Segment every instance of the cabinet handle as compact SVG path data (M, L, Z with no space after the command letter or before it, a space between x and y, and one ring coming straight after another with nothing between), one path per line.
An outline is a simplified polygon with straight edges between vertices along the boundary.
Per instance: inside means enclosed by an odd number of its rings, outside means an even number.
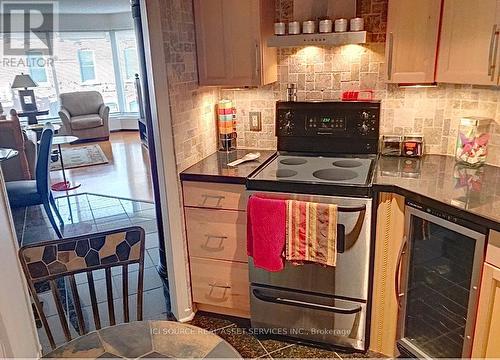
M259 49L259 45L256 41L255 48L255 78L258 84L259 82L259 78L260 70L259 72L260 66L260 62Z
M210 288L209 292L206 296L212 301L219 302L223 302L227 301L228 297L227 296L227 291L232 288L228 285L219 285L215 282L213 282L208 284ZM219 296L214 296L214 289L217 289L215 288L222 289L223 289L222 293L221 291L217 292Z
M499 35L500 33L497 26L495 33L495 44L492 63L492 68L491 81L494 81L496 65L497 63L498 46L499 40Z
M395 275L395 296L397 300L398 304L398 307L401 307L401 304L399 300L404 294L401 293L400 284L400 276L402 260L403 256L406 252L407 244L407 238L405 235L403 238L403 242L399 251L398 255L396 268Z
M388 50L387 69L387 74L388 80L392 80L393 53L394 35L391 31L388 35Z
M227 239L229 237L225 236L215 235L206 234L206 239L205 243L201 245L201 248L206 251L211 252L217 252L222 251L224 250L223 241ZM209 246L209 243L211 239L219 239L219 242L217 247Z
M203 201L201 205L201 206L205 206L205 205L209 198L210 199L216 199L217 201L217 206L220 207L220 202L225 199L225 196L219 195L204 194L202 195Z
M494 41L498 38L497 24L494 24L492 28L492 32L491 34L489 51L488 64L488 76L491 76L491 80L493 80L494 75L495 71L494 70L496 66L495 62L496 58L497 49L498 45L498 41Z

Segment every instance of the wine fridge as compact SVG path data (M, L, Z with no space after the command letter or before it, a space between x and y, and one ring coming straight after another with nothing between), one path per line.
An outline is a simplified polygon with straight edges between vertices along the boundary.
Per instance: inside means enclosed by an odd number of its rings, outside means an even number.
M399 253L397 270L395 276L395 294L398 299L399 308L398 321L398 349L404 357L433 358L453 358L470 357L478 296L478 291L485 248L486 229L455 216L416 202L407 201L405 211L405 237Z

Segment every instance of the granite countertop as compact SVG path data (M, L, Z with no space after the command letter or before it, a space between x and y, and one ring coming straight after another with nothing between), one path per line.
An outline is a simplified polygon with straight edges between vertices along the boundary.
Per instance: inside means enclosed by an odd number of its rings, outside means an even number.
M482 224L487 227L500 231L500 167L486 165L476 169L462 166L456 164L454 157L442 155L427 155L421 158L380 157L377 162L374 175L373 184L374 190L397 193L416 201L425 200L435 201L437 205L445 205L445 211L451 211L457 215ZM255 170L272 157L277 152L270 150L259 150L239 149L229 153L217 152L207 157L184 171L180 175L181 180L231 183L238 184L245 184L246 180ZM241 164L236 167L228 167L226 164L241 157L250 152L261 152L261 157L257 160Z
M247 178L259 167L274 155L277 151L269 150L240 149L230 152L222 152L218 151L207 157L180 173L180 179L186 181L196 181L219 182L241 184L245 184ZM262 155L256 160L243 163L235 167L230 167L226 164L242 157L246 154L251 152L258 152Z
M427 155L420 159L410 158L380 157L377 163L373 184L377 190L398 193L407 197L421 196L445 204L452 210L456 210L457 214L465 216L469 214L475 215L486 220L485 226L500 230L500 167L486 165L476 169L470 168L457 164L453 156L435 155Z

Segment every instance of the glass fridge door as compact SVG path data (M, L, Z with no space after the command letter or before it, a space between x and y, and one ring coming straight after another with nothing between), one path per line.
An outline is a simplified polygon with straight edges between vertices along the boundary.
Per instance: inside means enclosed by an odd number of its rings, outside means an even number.
M403 347L403 351L419 357L442 358L459 358L463 356L470 357L473 328L478 291L477 291L480 272L483 260L485 236L468 228L411 207L407 206L406 235L408 249L403 258L401 283L403 287L400 292L401 307L399 317L399 347Z

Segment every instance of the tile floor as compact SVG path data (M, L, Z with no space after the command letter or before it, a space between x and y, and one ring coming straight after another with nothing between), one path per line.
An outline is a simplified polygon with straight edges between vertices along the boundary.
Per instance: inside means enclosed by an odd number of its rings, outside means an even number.
M328 358L336 359L369 358L381 358L381 355L373 352L364 353L354 352L346 352L324 347L320 347L288 340L268 338L254 335L251 330L248 319L244 319L201 312L198 312L190 324L194 325L213 332L227 341L240 353L243 358L266 358L271 359L294 358L319 358L323 359Z
M146 247L144 285L144 319L168 320L172 318L169 308L168 286L164 286L154 266L158 263L158 237L155 216L154 205L150 203L90 194L80 194L56 199L57 204L65 223L63 235L67 237L134 225L142 226L146 232ZM359 358L380 357L373 353L347 353L289 341L271 339L253 335L248 320L206 313L198 312L190 324L212 331L226 340L245 358ZM20 246L42 241L57 239L43 210L39 206L13 210L13 216ZM44 304L44 310L57 343L61 344L65 342L52 295L47 289L41 288L40 296ZM58 285L66 314L71 323L70 330L73 337L77 337L78 327L71 292L66 281L60 281ZM76 275L76 280L84 314L85 323L88 329L94 329L92 312L86 276ZM107 315L106 288L103 270L93 272L102 326L107 326L109 322ZM117 324L123 321L122 307L121 269L115 268L112 280ZM135 317L137 267L130 267L129 272L129 299L132 321ZM51 351L44 329L38 329L44 353Z
M144 297L143 311L145 319L171 319L168 292L168 288L157 273L156 266L159 260L158 237L154 205L150 203L91 194L79 194L55 199L65 224L62 230L64 237L76 236L135 225L143 227L146 233L145 244ZM13 209L13 217L17 235L20 246L45 241L58 239L50 224L42 207L35 206L21 209ZM57 344L65 342L52 295L46 286L39 286L39 295L44 304L44 309ZM106 286L104 270L93 271L94 282L101 321L103 327L109 323L106 296ZM75 275L86 325L90 329L94 328L89 289L86 274ZM74 337L78 328L70 289L66 279L59 281L58 286L66 313L72 325L70 329ZM123 322L122 305L122 269L117 267L112 269L112 283L117 323ZM129 266L129 287L130 318L135 319L135 312L138 266ZM44 352L51 350L44 329L38 329Z

